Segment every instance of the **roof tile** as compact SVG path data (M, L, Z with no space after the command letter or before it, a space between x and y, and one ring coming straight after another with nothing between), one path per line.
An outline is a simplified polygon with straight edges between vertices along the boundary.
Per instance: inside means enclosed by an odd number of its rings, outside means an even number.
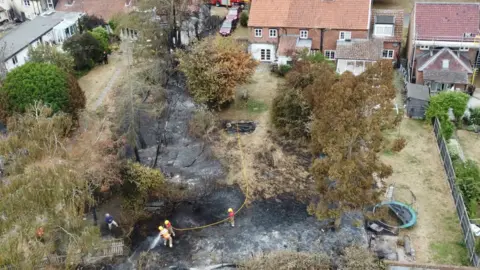
M251 4L249 22L249 26L264 27L279 27L312 28L349 29L367 30L368 26L370 4L370 0L275 0L253 0Z
M480 3L416 3L415 8L415 29L418 39L427 39L443 37L458 38L462 38L464 33L468 33L479 34L480 16Z
M337 59L344 59L367 60L371 60L373 61L380 60L382 56L383 46L383 40L377 39L372 39L368 40L364 39L357 39L359 40L343 41L337 41L336 56Z

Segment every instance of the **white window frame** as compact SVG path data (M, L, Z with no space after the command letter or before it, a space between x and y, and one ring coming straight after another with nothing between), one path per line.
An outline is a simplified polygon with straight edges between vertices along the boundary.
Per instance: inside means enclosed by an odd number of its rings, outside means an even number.
M12 61L13 65L17 65L18 64L18 60L16 55L12 57Z
M334 50L325 50L325 54L324 55L326 59L330 60L334 60L335 58L336 51Z
M385 59L393 59L394 57L394 50L383 50L382 53L382 58ZM387 56L384 56L384 52L386 51L387 52Z
M469 51L469 48L467 47L461 47L460 46L459 51L466 51L464 52Z
M300 39L308 39L308 30L300 30L299 35L300 35Z
M261 28L256 28L254 29L255 33L254 32L255 36L256 37L262 37L263 32Z
M269 37L272 38L276 38L278 35L278 30L276 29L269 29Z
M260 52L260 60L263 61L271 61L271 49L261 49Z
M388 24L375 24L374 29L374 35L377 36L386 36L384 37L390 36L394 36L394 25Z
M429 50L430 48L430 46L426 45L420 45L420 50Z
M340 31L339 34L339 40L350 40L351 38L351 32L347 31Z
M25 6L30 6L30 0L24 0L23 2Z

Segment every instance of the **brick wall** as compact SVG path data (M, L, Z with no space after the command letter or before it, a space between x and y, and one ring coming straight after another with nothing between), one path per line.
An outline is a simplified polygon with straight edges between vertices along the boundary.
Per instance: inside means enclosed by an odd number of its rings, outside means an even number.
M367 30L361 31L341 30L336 30L331 29L333 30L325 30L324 35L323 50L335 50L336 48L336 43L339 38L339 35L341 31L347 31L351 32L351 38L354 39L366 39L368 36L368 32Z
M249 41L252 43L270 43L277 44L278 42L278 37L281 31L277 30L277 38L270 38L269 35L269 29L271 28L261 28L262 30L262 37L255 37L255 29L257 29L260 27L249 27ZM271 29L275 29L277 28L273 28Z
M323 50L336 50L336 43L339 37L340 31L347 31L351 32L352 39L364 39L368 37L368 30L363 30L359 31L357 30L353 31L349 30L325 30L324 37ZM321 29L291 28L273 28L277 30L279 36L287 34L290 35L299 35L301 30L308 30L308 38L312 39L312 49L316 50L320 49L321 39ZM271 43L278 44L278 38L269 38L269 28L262 28L262 37L255 37L255 29L258 29L260 27L249 27L249 41L253 43Z
M401 49L401 46L393 46L393 43L396 43L394 42L384 42L384 49L393 50L394 50L394 60L398 61L399 54Z
M415 72L416 76L416 82L414 83L419 84L424 84L423 76L423 72L422 71L418 71L416 68Z

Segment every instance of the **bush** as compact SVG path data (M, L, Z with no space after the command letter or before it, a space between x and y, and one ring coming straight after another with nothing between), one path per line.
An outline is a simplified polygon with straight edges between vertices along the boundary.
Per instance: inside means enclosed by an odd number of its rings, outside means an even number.
M302 252L282 251L277 251L264 256L258 256L241 264L240 269L243 270L256 270L260 269L265 270L285 270L289 269L308 270L329 270L331 265L329 257L323 254L314 254Z
M54 112L61 111L69 111L69 88L68 74L59 68L51 64L29 62L24 65L17 68L8 73L1 89L6 95L8 104L7 109L9 113L18 112L24 113L26 108L34 103L34 101L42 101L50 106Z
M471 110L470 114L470 118L471 124L480 125L480 108L476 108L472 110Z
M100 26L95 28L89 33L97 40L98 40L102 47L103 51L105 51L108 53L112 52L111 51L109 47L109 35L107 31L102 27Z
M103 60L103 55L104 47L91 33L87 32L86 33L73 35L72 37L65 41L63 45L63 49L68 52L72 55L74 59L75 67L78 70L83 70L92 68L95 64Z
M293 68L289 65L280 65L276 72L279 76L283 77Z
M465 205L470 216L475 216L478 214L476 212L478 203L480 199L480 171L478 166L473 160L468 160L464 163L460 160L456 158L453 163L457 179L456 183L462 193L463 197L465 201Z
M431 97L428 108L427 107L426 117L427 121L431 121L432 118L437 117L441 123L442 133L446 140L450 139L452 135L454 130L454 126L450 121L448 113L450 108L452 109L455 118L458 122L464 114L467 107L467 104L470 97L466 94L461 92L449 92L442 92L435 96Z
M178 51L179 65L179 69L186 75L189 93L190 92L196 102L204 103L211 107L219 108L224 105L234 100L235 94L236 86L241 84L247 82L255 70L257 63L244 49L241 45L231 38L207 38L194 45L192 50L188 52L182 51Z
M205 109L201 109L195 113L189 124L189 133L194 136L200 138L206 137L207 136L215 130L215 117L213 113Z
M352 247L348 247L344 250L344 254L341 258L342 263L342 267L338 267L343 270L356 270L360 269L379 270L385 269L383 263L376 258L369 250L364 248L355 246L350 246Z
M279 93L274 99L272 105L271 117L273 125L276 128L280 135L286 136L290 138L296 138L309 137L308 126L310 121L311 111L310 107L298 90L287 87L289 86L284 86Z
M98 17L94 15L83 15L79 20L79 25L81 34L82 33L88 31L90 31L99 26L103 26L107 24L106 23L103 19Z
M248 25L249 16L247 12L242 12L240 16L240 25L244 27L247 27Z
M406 146L407 142L405 138L403 137L398 137L400 138L395 139L393 143L392 149L391 150L395 152L399 152Z
M57 50L54 46L50 46L41 44L35 48L30 48L28 53L29 61L31 62L46 63L55 65L61 69L69 73L73 71L74 63L74 59L70 54Z
M69 100L69 105L65 110L65 112L70 113L73 117L74 121L78 119L78 112L86 107L86 97L84 92L81 88L75 76L69 73L68 78Z

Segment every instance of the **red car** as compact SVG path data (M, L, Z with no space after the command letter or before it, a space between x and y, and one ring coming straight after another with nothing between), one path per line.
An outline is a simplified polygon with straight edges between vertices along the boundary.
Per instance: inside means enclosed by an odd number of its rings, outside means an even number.
M230 20L229 21L228 19L223 22L221 27L219 31L219 33L223 36L227 36L231 35L231 34L235 28L236 24L236 21Z
M229 9L227 14L226 16L226 20L230 20L235 21L239 19L240 17L241 9L238 7L233 7Z

